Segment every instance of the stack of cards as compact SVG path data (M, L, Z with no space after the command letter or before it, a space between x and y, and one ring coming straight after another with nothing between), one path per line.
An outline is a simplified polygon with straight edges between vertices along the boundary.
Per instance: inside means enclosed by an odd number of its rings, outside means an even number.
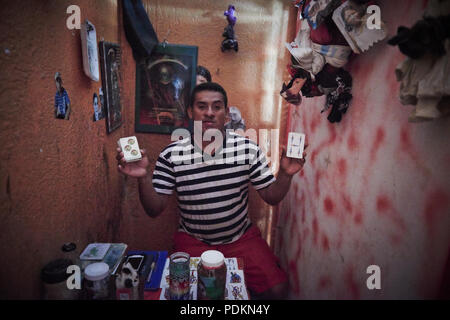
M122 151L124 153L124 157L126 162L132 162L141 160L142 158L137 139L134 135L130 137L122 138L117 142L119 147Z
M286 156L292 158L296 158L301 159L303 158L303 154L305 141L305 134L301 133L291 132L289 132L288 139L288 143Z

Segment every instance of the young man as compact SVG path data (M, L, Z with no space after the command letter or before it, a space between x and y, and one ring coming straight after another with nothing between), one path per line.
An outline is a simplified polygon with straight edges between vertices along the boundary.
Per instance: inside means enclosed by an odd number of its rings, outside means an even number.
M197 126L194 130L194 137L190 136L172 143L162 151L156 163L152 178L149 174L149 161L143 149L143 160L126 164L122 154L118 148L119 171L127 175L138 178L140 199L147 214L152 217L159 215L166 207L169 202L170 196L175 190L180 211L180 226L174 237L174 250L188 253L192 256L200 256L204 250L220 250L227 257L241 257L244 261L244 272L247 284L253 297L265 299L281 299L287 295L287 277L277 264L277 259L261 236L258 228L251 223L248 213L248 187L249 181L267 203L274 205L283 199L289 188L292 176L302 169L305 159L288 159L283 151L277 180L271 173L264 155L255 143L246 138L230 132L226 133L224 128L228 111L226 92L220 85L210 82L197 85L193 91L190 105L187 110L189 118L195 121ZM215 138L213 144L205 139L212 134Z

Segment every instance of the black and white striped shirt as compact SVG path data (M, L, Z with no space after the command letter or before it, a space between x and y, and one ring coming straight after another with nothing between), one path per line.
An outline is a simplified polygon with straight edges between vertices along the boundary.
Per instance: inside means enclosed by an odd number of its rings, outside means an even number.
M228 132L222 146L212 157L205 154L198 147L194 147L191 137L174 142L164 149L159 156L153 175L153 186L158 193L171 195L176 190L180 215L180 230L192 235L202 241L213 245L217 244L230 243L239 239L250 226L251 222L248 213L248 185L250 181L256 190L264 189L276 180L267 164L266 158L255 142L232 132Z

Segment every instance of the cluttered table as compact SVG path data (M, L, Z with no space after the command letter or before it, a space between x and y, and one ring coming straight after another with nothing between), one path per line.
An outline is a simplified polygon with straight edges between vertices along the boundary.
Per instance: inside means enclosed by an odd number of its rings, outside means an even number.
M136 300L140 299L149 300L170 300L171 285L170 287L171 272L174 264L167 251L126 250L127 244L97 243L90 243L80 256L80 263L84 273L85 280L84 284L88 293L85 298L94 299ZM242 258L230 257L225 257L220 253L222 260L223 274L220 281L224 286L222 297L226 300L249 300L249 294L245 284L244 265ZM185 253L186 258L184 272L186 276L183 286L186 293L182 298L188 300L196 300L200 297L198 293L199 281L198 272L204 269L200 269L202 259L199 257L191 257Z

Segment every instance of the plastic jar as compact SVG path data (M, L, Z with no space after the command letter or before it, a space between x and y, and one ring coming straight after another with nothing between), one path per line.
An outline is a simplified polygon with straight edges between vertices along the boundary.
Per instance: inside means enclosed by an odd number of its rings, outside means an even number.
M224 255L220 252L215 250L209 250L202 253L198 268L198 276L197 299L200 300L224 300L225 295L225 291L227 270L224 259Z
M88 299L97 300L108 299L110 294L109 286L110 282L110 276L109 267L107 263L101 262L89 264L84 271L84 278L83 282L87 300Z

